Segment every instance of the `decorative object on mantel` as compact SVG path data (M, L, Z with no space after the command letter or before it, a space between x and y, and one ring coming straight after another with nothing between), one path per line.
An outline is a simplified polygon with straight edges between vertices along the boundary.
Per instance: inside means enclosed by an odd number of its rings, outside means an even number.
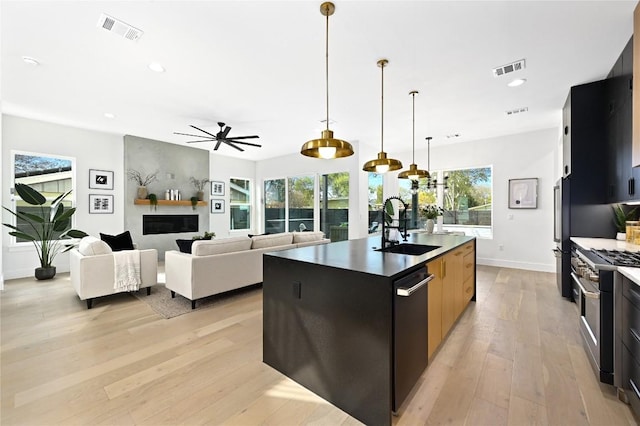
M194 176L190 177L190 181L195 188L197 192L196 196L198 201L203 201L204 199L204 189L206 185L206 184L211 181L207 178L199 179L196 179Z
M418 169L418 167L415 163L415 95L420 92L414 90L409 93L412 97L413 110L412 121L413 125L412 138L412 164L410 164L409 170L404 171L398 174L398 178L403 179L409 179L416 183L421 178L429 178L429 172L425 170ZM413 190L413 184L412 187Z
M151 182L157 181L157 177L158 171L148 174L143 177L139 171L132 169L127 169L127 175L128 179L134 181L138 184L137 199L146 199L148 194L147 187Z
M384 173L391 171L402 169L402 163L398 160L390 158L387 158L387 154L384 150L384 68L388 63L388 59L382 59L377 62L377 64L381 69L382 78L381 91L381 151L377 154L377 159L366 162L363 167L363 170L367 172Z
M627 234L627 222L636 220L637 208L633 208L626 212L624 207L620 204L613 204L612 207L614 215L614 221L616 228L617 232L616 239L621 241L625 241L625 239L628 243L631 236Z
M89 172L89 189L98 189L113 190L114 186L113 180L114 178L114 172L110 171L90 169Z
M157 207L158 203L157 195L153 193L152 193L148 195L148 197L150 204L150 208L151 208L155 211L157 211Z
M196 196L192 197L191 196L190 200L192 208L192 210L196 210L196 206L197 206L199 200L198 197L194 197Z
M438 219L438 216L442 216L444 212L442 208L438 206L434 205L427 205L421 207L421 212L423 217L426 218L426 230L429 234L433 233L434 225L435 227L434 219Z
M320 7L321 14L326 17L325 55L325 72L326 94L326 129L322 131L321 138L312 140L305 143L301 148L301 154L310 157L328 159L341 158L350 156L354 153L352 145L346 141L334 138L333 133L329 128L330 119L329 118L329 99L328 58L328 40L329 18L335 11L335 5L330 2L323 2Z
M44 206L47 200L40 192L25 184L15 183L15 190L22 200L32 206L38 206L40 209L29 209L29 213L16 210L15 212L5 207L2 207L22 223L28 225L19 227L8 223L2 225L14 230L8 233L19 239L33 242L40 262L40 267L35 269L35 277L39 280L51 279L56 275L56 269L52 264L55 257L61 252L65 252L73 248L74 244L63 244L62 240L72 238L81 238L88 235L83 231L72 229L67 229L71 223L71 219L77 208L65 209L62 200L71 193L71 190L57 197L48 208Z
M206 136L174 132L174 134L182 135L200 138L205 138L201 140L189 141L185 143L195 143L216 141L216 144L213 150L216 151L222 142L240 151L245 151L235 144L247 145L257 147L261 147L261 145L242 141L239 139L247 139L260 138L256 135L244 136L228 137L228 134L232 128L227 125L225 129L225 122L217 122L220 129L215 135L207 131L192 125L189 126L206 134Z

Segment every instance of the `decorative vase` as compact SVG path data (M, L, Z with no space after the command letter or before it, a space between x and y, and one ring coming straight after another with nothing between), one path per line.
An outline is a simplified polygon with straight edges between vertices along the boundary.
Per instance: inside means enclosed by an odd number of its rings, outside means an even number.
M434 229L434 226L435 224L433 219L427 219L426 222L426 230L428 234L432 234Z
M198 201L203 201L204 199L204 191L197 191L197 197Z
M48 267L39 267L35 269L35 278L38 280L45 280L52 279L56 274L56 268L55 266L52 266Z
M618 232L616 235L616 240L622 241L626 241L626 233L624 233Z
M146 199L148 194L147 187L145 186L139 186L137 190L137 199Z

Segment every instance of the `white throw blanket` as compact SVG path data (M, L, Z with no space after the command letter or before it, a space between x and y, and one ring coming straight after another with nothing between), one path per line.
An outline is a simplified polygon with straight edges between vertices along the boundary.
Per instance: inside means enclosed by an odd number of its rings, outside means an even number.
M113 252L114 260L114 289L116 292L135 291L139 290L141 282L140 271L140 254L139 250L125 250Z

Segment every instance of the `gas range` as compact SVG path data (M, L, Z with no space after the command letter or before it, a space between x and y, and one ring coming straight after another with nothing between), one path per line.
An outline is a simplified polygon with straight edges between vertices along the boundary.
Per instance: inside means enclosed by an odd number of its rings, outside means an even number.
M640 267L640 252L622 251L616 250L596 249L592 249L592 251L605 261L610 264L616 266L636 267Z

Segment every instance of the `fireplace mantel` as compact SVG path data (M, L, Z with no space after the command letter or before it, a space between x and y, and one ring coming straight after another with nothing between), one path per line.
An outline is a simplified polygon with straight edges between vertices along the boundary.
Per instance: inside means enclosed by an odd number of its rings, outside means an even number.
M157 205L172 206L190 206L192 205L190 200L161 200L157 200ZM150 199L135 199L134 202L135 205L150 205ZM198 201L196 205L199 206L206 206L208 202L204 201Z

